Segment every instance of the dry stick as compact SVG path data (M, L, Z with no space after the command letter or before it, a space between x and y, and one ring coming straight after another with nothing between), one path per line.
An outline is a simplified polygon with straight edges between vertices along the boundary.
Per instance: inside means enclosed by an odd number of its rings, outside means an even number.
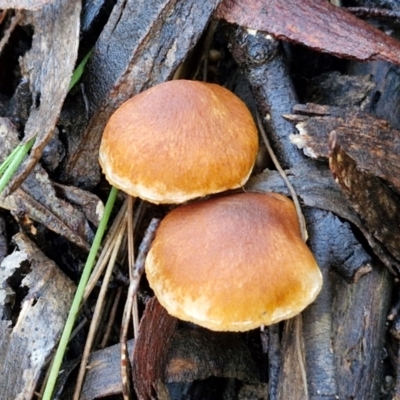
M99 348L104 349L107 345L111 330L114 323L118 306L120 298L121 298L122 291L122 287L120 285L117 290L114 298L113 305L111 309L110 314L105 332L102 341Z
M132 316L134 333L134 337L137 337L138 332L139 328L139 314L137 296L135 296L135 297L132 309ZM133 232L139 224L144 213L146 208L146 203L140 200L135 214L133 226ZM132 269L133 271L133 267L132 265Z
M120 340L121 379L122 387L122 392L124 399L130 399L132 390L130 375L131 377L130 364L128 358L127 332L129 327L130 318L130 314L132 314L134 336L137 337L139 326L139 316L137 300L136 294L131 302L128 294L124 309L124 313L127 313L121 324L121 332L126 332L120 336L126 338ZM133 207L134 199L128 195L128 258L130 282L133 280L134 260L134 232L139 223L141 217L145 206L143 201L140 201L133 219Z
M116 236L120 228L123 218L126 217L127 201L125 201L121 207L112 225L106 238L104 246L99 256L90 278L86 286L82 302L83 304L87 299L99 280L102 273L110 257L115 241Z
M305 219L301 209L297 194L288 179L285 173L275 155L269 141L261 121L259 114L257 112L257 124L264 143L274 165L287 186L295 206L299 222L301 234L303 241L306 242L308 236L305 223ZM307 399L309 398L308 393L307 377L305 365L301 347L300 335L301 321L301 314L299 314L295 317L295 328L296 350L298 357L299 365L304 387L305 395Z
M285 173L275 155L269 141L261 121L259 114L257 112L257 121L258 127L267 150L273 162L275 167L281 176L287 186L293 201L295 205L296 211L298 218L302 238L306 243L308 235L306 228L304 216L302 212L298 197L292 185L288 179Z
M127 339L123 341L121 337L120 344L121 376L122 390L123 399L128 400L131 398L132 392L130 376L130 367L128 351ZM127 240L128 244L128 264L130 283L133 279L134 257L134 240L133 217L133 205L135 200L132 196L128 195L128 207L127 211L128 215L128 236ZM130 301L129 290L128 291L128 296L125 304L121 332L125 332L126 330L125 338L127 338L127 334L132 306L135 300Z
M121 245L126 229L126 218L120 226L115 242L113 250L104 276L103 281L98 298L90 327L83 354L73 397L73 400L79 400L81 390L92 345L94 337L96 332L103 307L104 299L107 291L113 268L117 258L119 249Z
M128 201L128 259L129 277L131 281L133 277L134 259L135 258L134 251L134 235L133 212L133 208L135 200L132 196L129 196ZM134 337L137 337L139 320L138 314L137 297L135 296L133 300L132 309L128 311L132 313L133 321Z
M109 290L107 295L104 299L102 308L97 325L97 329L90 349L96 349L96 350L100 349L100 343L102 342L105 332L110 321L110 315L111 309L114 303L114 295L113 290ZM121 246L118 253L121 254ZM97 298L96 302L99 300Z
M130 380L128 376L126 376L126 371L129 365L129 362L127 346L127 336L131 310L134 297L136 296L140 281L141 275L143 274L144 270L145 259L160 221L159 219L153 218L150 223L146 231L143 239L140 245L138 255L132 273L132 277L129 288L126 302L124 310L120 336L121 356L121 372L124 400L129 400Z

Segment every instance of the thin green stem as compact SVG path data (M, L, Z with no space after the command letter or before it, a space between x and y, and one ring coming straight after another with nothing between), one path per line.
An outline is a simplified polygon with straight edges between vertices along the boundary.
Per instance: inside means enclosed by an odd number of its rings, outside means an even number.
M3 174L0 179L0 194L1 194L11 178L22 162L24 158L33 145L35 140L34 138L22 145L18 145L7 158L2 164L1 167L4 168L4 164L6 166Z
M77 289L70 310L57 350L42 399L45 400L51 400L52 395L59 372L72 330L76 320L81 304L86 285L95 262L96 256L102 240L118 191L117 189L113 187L110 192L101 221L98 228L92 245Z
M20 146L19 144L18 146L16 146L3 162L0 166L0 176L4 174L4 173L19 150Z
M84 71L85 66L93 51L93 50L94 49L90 50L82 60L75 70L71 78L70 84L68 90L69 91L73 88L80 79Z

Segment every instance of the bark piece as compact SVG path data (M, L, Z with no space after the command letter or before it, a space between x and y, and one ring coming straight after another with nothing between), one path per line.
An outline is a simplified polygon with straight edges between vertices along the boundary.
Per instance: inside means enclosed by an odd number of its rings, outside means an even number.
M164 378L165 388L169 388L170 384L174 383L174 390L178 389L176 383L188 382L187 389L191 382L208 378L212 376L224 378L235 378L248 383L247 392L261 385L261 389L267 393L267 389L260 381L260 371L247 346L244 342L240 334L218 333L198 328L180 328L173 333L167 360L165 365ZM81 395L81 400L88 400L121 393L120 360L119 344L92 354L88 365L89 369L86 376ZM159 330L145 332L148 336L161 335ZM129 355L133 353L133 340L128 342ZM147 352L152 351L148 347Z
M162 386L162 382L164 382L169 349L171 345L172 336L177 324L177 319L170 316L162 306L158 302L154 296L146 305L145 311L140 323L138 336L136 340L133 356L132 369L132 374L135 391L139 400L149 400L157 397L158 386Z
M14 176L6 189L6 194L15 190L33 169L40 157L44 148L51 138L68 90L76 59L78 49L81 2L77 0L56 0L35 11L25 11L24 18L21 24L32 25L34 32L31 49L20 59L21 72L22 76L29 80L32 99L32 104L29 116L25 126L25 141L36 138L30 154Z
M49 3L54 2L54 0L0 0L0 8L3 9L16 9L35 10L39 9Z
M306 104L293 107L296 114L286 115L287 119L295 123L299 134L290 135L290 140L312 158L329 158L329 134L335 131L341 147L355 162L359 170L367 171L374 175L383 179L393 185L400 193L400 131L391 127L387 121L356 109L346 109L328 106L321 106L313 104Z
M9 241L7 237L7 228L6 221L3 215L0 214L0 265L3 260L9 253Z
M47 174L41 166L37 165L29 176L15 192L9 196L0 198L0 206L13 212L18 219L23 219L26 217L42 224L54 232L59 234L85 250L89 250L89 243L92 241L93 233L83 213L74 207L68 202L58 198L51 182ZM6 119L0 117L0 159L4 160L5 156L19 143L17 133L14 126ZM34 227L31 233L34 235Z
M57 267L53 262L43 255L29 239L24 234L16 234L13 239L19 249L4 259L0 269L0 315L3 319L0 323L0 388L1 398L8 399L31 399L39 377L51 352L57 344L66 320L75 289L74 285Z
M317 51L329 53L336 56L365 61L380 59L400 64L400 42L385 34L372 26L348 13L344 8L337 7L325 0L292 0L288 1L272 0L267 2L263 0L224 0L217 10L216 17L247 28L263 31L272 35L281 40L286 40L305 45Z
M53 182L53 186L56 192L57 196L71 203L79 209L84 215L86 219L96 226L98 226L102 217L104 209L104 205L97 195L73 186L67 186L63 185Z
M80 397L81 400L92 400L103 397L120 394L122 393L120 360L120 345L118 344L92 353L89 360L86 374ZM131 357L133 353L134 341L130 340L128 343L128 352Z
M73 123L72 132L68 133L69 154L66 161L64 180L71 182L76 186L91 187L97 184L100 178L100 169L98 165L98 150L104 126L113 112L127 99L149 87L170 79L189 51L196 43L220 0L209 0L200 3L195 0L153 0L148 2L130 0L118 2L114 8L109 20L96 45L87 66L82 81L86 100L75 101L68 112L72 115L87 115L87 119L77 124Z
M383 362L387 323L386 317L389 311L393 286L393 277L379 262L373 261L373 272L361 278L356 285L348 285L338 276L334 275L332 283L333 301L332 311L333 315L332 346L335 355L339 386L338 398L343 399L360 399L373 400L381 397L381 388L383 377Z
M362 171L358 168L357 163L350 157L346 153L340 146L340 139L335 134L331 134L330 145L331 150L329 160L331 170L335 179L340 185L353 207L357 212L366 228L395 259L400 260L400 227L398 221L400 221L400 206L399 197L377 178L369 173Z

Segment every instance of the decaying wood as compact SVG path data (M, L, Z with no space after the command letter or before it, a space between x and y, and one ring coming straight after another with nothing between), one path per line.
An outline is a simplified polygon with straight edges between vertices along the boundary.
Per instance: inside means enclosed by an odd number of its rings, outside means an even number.
M327 52L338 57L343 57L365 61L379 59L389 61L400 65L400 42L347 12L343 8L334 6L331 2L323 0L292 0L288 1L272 0L266 2L262 0L223 0L217 11L216 16L226 20L231 23L270 34L281 40L286 40L305 45L319 52Z
M53 262L49 259L23 234L18 234L13 237L18 250L5 258L1 264L0 273L0 378L0 398L5 399L31 399L39 377L51 352L58 341L66 319L75 289L74 285L59 269ZM21 295L22 299L18 300Z
M333 130L330 139L330 148L329 165L335 179L340 185L353 207L357 212L368 230L395 259L400 260L400 206L399 197L384 184L375 176L360 169L357 164L342 148L340 144L340 139Z
M98 163L98 150L104 126L112 113L128 98L156 84L170 79L189 51L196 43L206 26L213 12L220 0L210 0L199 2L195 0L153 0L149 2L140 2L130 0L117 3L95 47L82 80L85 101L78 95L70 112L73 116L77 115L88 116L84 120L73 124L72 130L68 135L69 152L65 165L65 175L63 179L77 186L92 187L100 181L100 171Z
M382 178L392 185L400 192L400 131L391 127L387 121L356 109L351 109L312 104L296 105L293 110L296 114L287 115L286 118L295 123L299 134L290 135L291 142L301 148L307 156L314 158L329 158L329 134L335 130L341 147L356 163L359 170L369 171L372 175Z
M44 148L51 138L67 93L74 68L78 49L81 2L77 0L55 0L37 10L24 12L24 18L21 24L31 25L34 30L31 49L21 58L20 63L22 77L29 81L32 104L28 119L25 125L24 138L26 142L33 138L37 138L29 156L12 179L6 192L8 194L16 189L32 170L39 159Z
M339 386L337 395L341 399L357 399L374 400L380 398L381 389L383 380L383 352L387 329L387 321L386 317L390 304L393 286L393 277L386 268L374 260L372 272L362 277L356 285L348 285L337 275L332 275L332 289L333 297L332 312L333 316L332 351L335 356Z
M282 358L282 363L280 373L277 397L279 399L283 399L304 400L309 398L308 390L307 386L304 385L302 373L300 366L299 358L298 345L302 349L300 357L304 357L304 343L302 335L299 337L297 331L299 327L296 327L296 321L297 317L299 319L300 327L302 330L301 315L300 315L285 322L284 331L282 334L282 352L284 355ZM289 382L290 380L290 384L282 384L282 381ZM300 338L300 343L296 343L296 339ZM303 358L303 365L305 361Z

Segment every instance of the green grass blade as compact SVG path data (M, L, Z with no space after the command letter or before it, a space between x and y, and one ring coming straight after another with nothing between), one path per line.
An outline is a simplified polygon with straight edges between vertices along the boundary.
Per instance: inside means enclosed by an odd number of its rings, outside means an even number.
M0 195L22 162L24 158L33 145L35 140L34 138L28 142L22 145L18 145L7 158L2 164L1 167L4 168L4 164L6 166L0 179Z
M69 91L71 90L80 79L84 71L85 66L93 51L93 49L92 48L82 60L75 70L71 78L70 84L68 90Z
M17 145L5 160L4 160L2 164L0 164L0 176L4 174L4 173L19 150L20 146L19 144L18 147Z
M113 187L110 192L101 221L98 228L92 245L77 289L70 310L57 350L42 399L43 400L51 400L55 385L66 349L68 344L71 333L77 317L84 293L90 274L95 263L96 256L102 240L118 191L117 189Z

